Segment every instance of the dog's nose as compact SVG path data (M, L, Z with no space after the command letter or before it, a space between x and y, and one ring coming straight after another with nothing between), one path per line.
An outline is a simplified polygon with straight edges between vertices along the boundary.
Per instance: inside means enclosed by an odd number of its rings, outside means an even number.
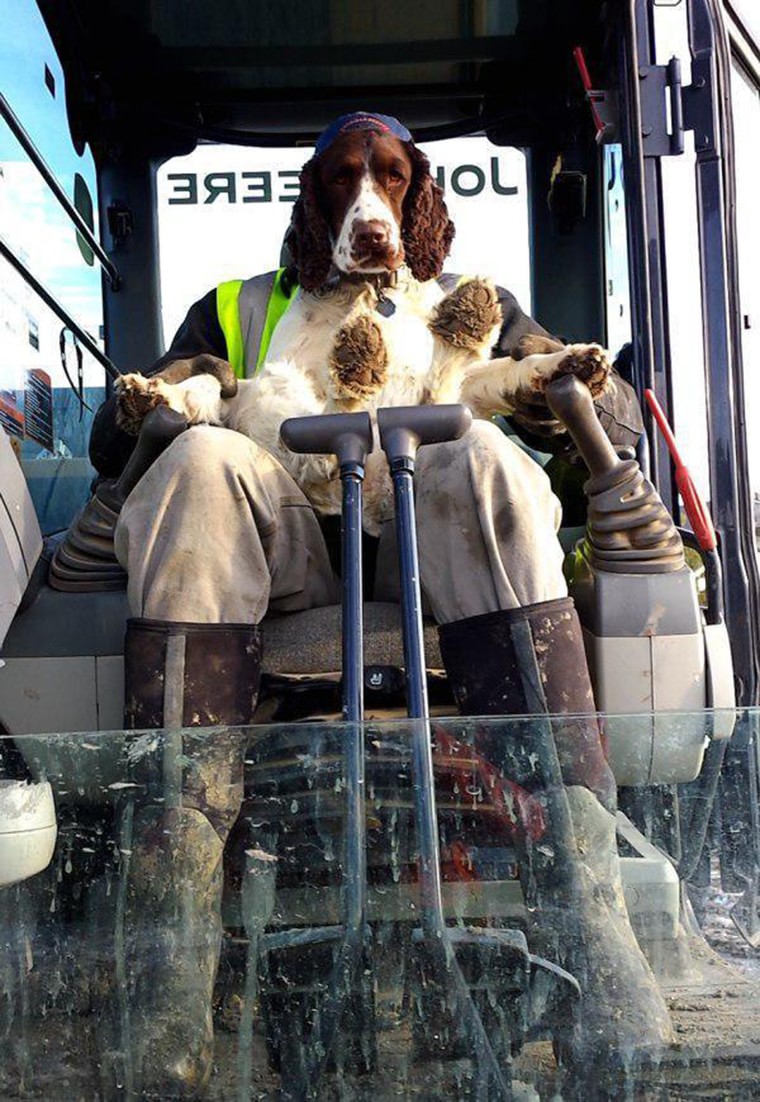
M357 252L369 252L389 244L389 229L387 223L375 219L366 221L357 221L354 226L354 245Z

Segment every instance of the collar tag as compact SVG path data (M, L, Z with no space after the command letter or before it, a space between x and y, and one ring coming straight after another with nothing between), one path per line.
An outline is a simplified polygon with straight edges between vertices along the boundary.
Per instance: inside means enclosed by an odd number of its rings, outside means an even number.
M396 311L396 306L394 302L381 294L379 297L375 308L378 313L387 318L391 317Z

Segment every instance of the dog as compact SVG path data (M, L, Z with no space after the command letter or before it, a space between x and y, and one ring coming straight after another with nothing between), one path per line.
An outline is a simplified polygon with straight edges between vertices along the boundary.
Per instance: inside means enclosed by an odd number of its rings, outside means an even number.
M191 377L177 383L132 373L119 378L119 424L134 433L148 410L161 402L182 413L190 424L220 424L249 436L281 462L320 514L340 513L340 491L336 461L331 457L294 455L280 441L279 426L288 417L419 404L463 402L480 418L511 412L518 396L537 396L554 377L572 372L586 382L595 398L610 385L608 358L599 344L563 344L543 336L524 336L513 356L491 358L503 320L496 288L487 278L467 278L446 294L438 281L455 232L441 192L430 172L429 162L400 123L359 113L322 135L313 158L303 168L288 241L298 271L299 291L274 332L262 370L253 378L235 383L228 365L206 355L190 365ZM365 482L365 529L373 535L392 513L392 493L383 455L376 449L368 459Z

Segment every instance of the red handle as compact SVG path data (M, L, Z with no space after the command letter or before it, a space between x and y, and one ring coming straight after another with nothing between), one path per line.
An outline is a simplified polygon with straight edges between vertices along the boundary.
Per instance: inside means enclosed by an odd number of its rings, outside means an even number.
M582 46L576 46L573 50L573 54L579 71L584 88L588 93L592 88L592 83L586 62Z
M678 450L673 432L653 391L646 388L644 394L657 424L665 440L674 463L676 484L683 501L684 507L700 547L704 551L714 551L717 546L717 539L711 517Z
M597 135L604 131L605 126L598 112L591 94L593 87L590 74L587 65L583 49L581 46L576 46L573 50L573 54L580 76L583 85L587 95Z

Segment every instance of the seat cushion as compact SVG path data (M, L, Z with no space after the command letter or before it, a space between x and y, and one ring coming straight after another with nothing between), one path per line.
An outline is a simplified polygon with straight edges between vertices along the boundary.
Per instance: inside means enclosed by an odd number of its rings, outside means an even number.
M264 647L263 654L263 668L269 674L313 674L338 672L341 668L341 607L336 605L265 619L262 625ZM404 666L400 605L392 603L369 603L364 606L364 665ZM439 650L437 627L432 621L426 621L424 632L427 669L441 669L443 665Z

